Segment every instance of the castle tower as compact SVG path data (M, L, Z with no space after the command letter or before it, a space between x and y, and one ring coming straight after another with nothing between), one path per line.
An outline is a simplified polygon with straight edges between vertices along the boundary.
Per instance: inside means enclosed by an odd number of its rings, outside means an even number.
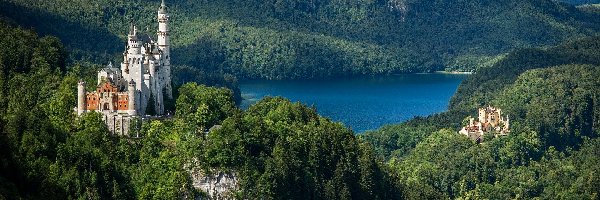
M130 25L130 31L128 35L128 53L131 54L140 54L141 52L141 45L140 41L137 36L137 28L132 22Z
M126 52L123 53L123 63L121 65L122 70L122 74L129 74L129 60L127 54L127 46L126 48Z
M478 121L481 123L486 123L487 121L487 116L486 109L484 108L479 108L478 117Z
M161 67L162 72L163 84L166 90L168 97L172 99L172 90L170 74L171 74L170 61L170 46L168 24L169 20L169 16L167 12L167 7L165 4L164 0L162 0L161 5L158 11L158 16L159 28L157 33L158 39L158 46L162 53L162 58L163 67Z
M124 80L128 81L133 80L136 85L136 90L140 91L143 99L144 93L147 89L143 85L145 69L144 62L144 54L142 54L143 42L138 36L137 29L133 22L130 26L128 37L128 43L127 48L125 53L124 51L124 60L121 66L122 75Z
M137 115L137 110L136 108L137 102L136 102L138 98L137 99L136 90L136 84L132 79L128 84L128 92L127 90L128 96L128 109L127 113L132 116Z
M77 114L80 115L86 112L86 97L85 86L85 82L82 80L81 79L78 83L78 99Z

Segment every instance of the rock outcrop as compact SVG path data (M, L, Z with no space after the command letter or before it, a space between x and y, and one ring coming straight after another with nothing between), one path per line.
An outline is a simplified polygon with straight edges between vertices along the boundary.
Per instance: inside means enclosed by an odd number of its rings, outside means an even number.
M193 186L203 192L207 195L208 199L218 199L216 200L225 199L234 199L233 192L238 189L238 181L237 176L233 173L227 173L219 171L215 173L208 174L201 172L196 172L192 173Z

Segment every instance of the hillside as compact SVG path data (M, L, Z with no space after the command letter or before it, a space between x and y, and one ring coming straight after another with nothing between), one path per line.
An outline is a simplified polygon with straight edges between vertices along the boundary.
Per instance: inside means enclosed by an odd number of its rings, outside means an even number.
M549 0L521 1L512 0L496 1L471 0L467 1L428 1L418 0L360 1L352 3L324 0L307 2L290 0L270 1L222 1L181 1L169 2L173 23L174 60L207 71L230 73L240 78L289 79L327 78L343 76L371 75L420 72L448 69L470 70L491 65L506 52L516 48L556 45L568 39L598 34L600 18L598 13L582 12L573 6ZM0 12L5 17L25 27L33 27L42 34L58 35L72 52L73 58L104 62L118 58L129 22L133 20L143 29L155 30L154 15L159 2L119 1L62 0L58 1L11 0L0 4Z
M443 198L481 198L485 199L540 198L544 199L561 198L595 199L600 189L596 183L600 180L596 154L600 146L600 103L600 83L599 46L597 37L574 41L546 49L527 49L511 52L493 67L483 69L463 82L454 97L450 111L423 118L418 118L402 124L385 126L379 130L365 133L362 138L372 143L376 152L387 160L403 184L408 184L404 194L410 198L428 197L436 199ZM476 109L483 105L499 106L511 119L511 132L509 136L493 139L479 145L456 132L467 115L476 116Z
M560 0L563 2L576 5L589 4L596 4L600 3L600 1L598 0Z
M558 46L545 49L538 48L517 50L508 54L506 58L500 61L491 67L480 70L476 75L470 76L462 82L457 91L450 101L450 110L469 110L485 104L493 99L495 94L514 82L520 74L530 69L545 68L561 65L570 64L581 64L600 65L600 37L591 37L562 44Z
M208 195L194 187L190 171L206 173L226 172L236 174L239 184L232 197L239 199L480 199L554 198L593 199L598 198L600 135L600 67L598 63L600 46L596 37L573 41L551 48L518 50L508 54L492 67L483 68L460 86L462 92L456 94L450 111L356 136L349 128L318 115L314 108L277 97L264 99L244 111L236 107L234 92L228 89L188 83L179 87L175 104L176 114L172 119L146 121L139 131L140 138L118 137L109 132L99 113L91 112L76 118L72 109L75 105L76 84L79 78L94 79L94 65L84 62L68 62L69 52L57 37L49 36L39 37L36 32L8 25L0 20L0 44L4 47L0 51L0 199L188 199L202 198ZM479 101L499 106L512 116L512 134L478 144L457 133L454 127L481 105ZM197 69L185 69L191 72L180 76L180 83L204 74ZM217 124L222 127L205 133L206 128Z
M266 98L244 111L236 108L234 93L228 89L187 83L179 88L175 105L176 115L169 119L145 121L137 132L140 137L117 136L109 131L99 112L87 112L77 118L73 110L76 104L76 87L79 78L95 79L94 65L68 64L68 53L58 38L50 36L40 37L33 31L12 27L0 21L0 44L4 47L0 51L0 199L192 199L205 198L207 194L193 186L191 171L207 174L223 171L235 173L239 181L239 190L232 195L237 199L309 199L399 199L402 190L386 168L376 157L368 144L358 139L349 128L318 115L313 108L281 98ZM220 123L223 127L205 134L206 128Z

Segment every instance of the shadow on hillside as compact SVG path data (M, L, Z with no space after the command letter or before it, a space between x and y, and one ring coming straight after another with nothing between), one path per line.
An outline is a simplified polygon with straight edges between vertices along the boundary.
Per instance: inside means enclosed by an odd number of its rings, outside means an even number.
M76 60L85 59L97 62L106 62L106 59L114 58L114 56L122 46L123 41L104 28L96 27L87 27L79 23L69 21L62 17L43 10L24 7L11 2L4 2L0 4L0 18L3 18L10 23L14 23L24 28L32 29L42 36L50 35L57 36L70 51L71 57Z

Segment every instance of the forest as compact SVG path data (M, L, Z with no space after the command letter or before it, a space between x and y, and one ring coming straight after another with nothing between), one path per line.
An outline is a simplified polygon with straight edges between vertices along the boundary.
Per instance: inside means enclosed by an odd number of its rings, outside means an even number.
M377 160L369 144L358 139L349 128L318 115L313 108L281 98L267 98L244 111L237 108L234 91L223 87L210 87L192 82L177 86L176 115L173 119L149 121L143 124L136 137L118 137L109 132L99 113L93 112L77 117L73 111L78 77L94 78L86 73L95 67L82 63L67 64L68 52L57 37L38 37L35 32L2 24L0 32L7 36L0 39L0 44L6 47L0 53L0 84L2 91L0 99L0 199L172 199L201 197L207 195L192 187L191 171L203 170L206 174L216 171L236 171L242 185L234 197L277 199L302 198L325 199L357 198L364 199L396 199L401 197L400 187L381 162ZM222 129L205 134L206 128L221 123Z
M600 45L596 37L570 42L546 49L526 49L513 51L492 67L483 69L467 78L459 87L458 91L452 99L449 111L426 117L419 117L402 124L386 126L378 130L365 133L360 137L372 143L375 151L388 165L403 184L409 184L403 191L404 197L411 199L425 196L434 199L496 199L533 198L550 199L559 198L593 199L598 198L599 184L598 165L600 110L600 78ZM466 116L477 116L476 109L488 105L501 107L511 118L511 132L509 136L492 139L488 142L477 144L463 136L456 133Z
M167 1L172 21L173 58L181 65L191 66L204 73L231 74L240 79L323 79L341 77L423 72L442 70L474 71L480 68L491 66L512 50L521 48L554 46L568 40L597 35L600 28L600 12L552 0L521 1L517 0L492 1L486 0L454 0L446 1L400 0L359 1L319 0L314 1L288 0L258 1L253 0L233 1L228 0L210 1ZM54 35L60 38L75 60L85 60L97 63L118 62L119 54L123 47L127 28L130 22L135 22L142 31L153 33L156 28L156 11L161 1L74 0L5 0L0 9L0 16L25 28L33 28L42 35Z
M600 188L600 138L600 39L597 35L598 13L554 1L418 1L265 1L172 1L174 50L181 61L174 66L175 101L171 107L177 113L172 119L146 121L138 132L141 137L119 137L111 134L97 112L75 117L77 79L94 82L96 70L116 58L122 49L126 25L134 18L141 27L152 26L158 1L65 1L58 5L48 1L11 0L0 5L0 79L0 199L189 199L208 195L195 188L190 172L200 171L204 173L230 172L239 177L239 187L232 196L237 199L553 199L598 199ZM448 111L356 135L351 129L318 114L315 108L279 97L267 97L244 111L238 108L239 96L238 79L303 79L431 71L446 69L477 70L463 82L451 100ZM511 135L488 139L480 145L457 133L465 118L476 115L477 108L486 105L498 106L511 116ZM222 125L218 130L205 132L214 125Z
M513 51L495 65L470 76L458 89L477 88L473 93L457 93L450 111L357 135L341 124L319 116L314 108L278 97L264 99L246 110L237 109L234 91L221 87L210 87L194 82L178 85L175 104L176 116L172 119L144 123L139 133L142 137L120 137L111 135L97 113L89 113L77 118L72 110L75 104L75 88L78 77L90 77L91 64L83 62L70 63L68 52L57 37L38 37L35 32L4 24L0 30L6 36L0 42L4 47L0 53L1 75L0 122L0 196L9 199L166 199L199 197L207 195L193 187L190 171L216 172L223 171L236 173L241 182L233 198L294 199L457 199L555 198L595 199L598 195L600 178L598 164L600 111L599 49L598 38L588 38L545 49L529 49ZM483 102L500 106L513 117L511 135L478 144L455 132L467 115L472 115ZM496 82L495 87L479 87L477 79ZM205 133L206 128L221 124L221 129Z

